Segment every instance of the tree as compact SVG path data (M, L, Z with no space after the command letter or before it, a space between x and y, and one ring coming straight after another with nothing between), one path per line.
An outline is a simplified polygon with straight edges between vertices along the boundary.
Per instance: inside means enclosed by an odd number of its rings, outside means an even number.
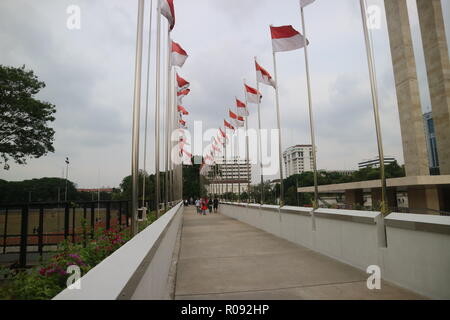
M2 164L5 170L9 169L8 161L12 158L17 164L26 164L27 157L38 158L45 155L49 152L54 152L53 144L55 131L47 125L55 120L54 115L56 112L55 106L47 102L40 101L34 97L39 91L45 87L45 83L38 80L38 79L31 70L25 70L25 66L17 68L0 65L0 164Z

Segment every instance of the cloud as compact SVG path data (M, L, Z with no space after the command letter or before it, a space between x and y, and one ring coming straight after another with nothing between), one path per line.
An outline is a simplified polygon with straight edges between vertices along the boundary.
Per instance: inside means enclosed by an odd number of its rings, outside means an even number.
M117 186L123 177L130 173L131 132L134 76L137 2L114 0L93 1L85 0L3 0L0 4L0 63L15 66L28 65L47 85L38 98L54 103L57 107L56 121L52 124L56 130L55 153L43 158L29 161L27 166L13 166L9 172L0 172L1 178L13 180L45 176L60 176L66 155L71 158L71 178L81 186L90 187L100 185ZM189 111L188 124L191 128L194 121L202 121L205 129L221 126L229 108L234 107L234 96L243 97L243 78L251 85L255 85L253 57L257 56L260 63L273 74L271 44L268 25L291 24L301 32L298 1L238 0L217 1L205 0L175 0L177 23L171 36L189 52L189 57L180 74L191 82L192 93L183 101ZM324 1L316 2L305 10L310 42L310 60L313 102L319 157L319 167L327 169L355 169L358 161L375 155L377 151L374 129L372 105L359 6L356 1ZM303 50L277 54L283 147L310 141L305 71ZM380 106L385 153L396 156L402 162L401 143L395 92L386 29L384 25L381 31L373 33L380 93ZM154 171L155 57L155 19L153 19L149 93L149 142L147 170ZM264 98L261 108L263 128L276 128L275 97L273 88L261 87ZM66 7L73 4L81 6L82 30L70 32L66 27ZM145 107L147 54L145 49L142 85L141 134L143 129ZM144 49L148 46L149 2L146 2ZM250 106L249 127L257 127L256 106ZM419 75L422 92L427 91L423 72ZM259 181L259 168L254 166L253 181ZM166 59L166 47L162 45L162 62ZM163 39L166 38L166 23L163 17ZM448 12L445 18L448 31L450 18ZM416 26L414 30L415 41L419 40ZM383 5L381 0L373 0L372 3ZM424 65L419 62L418 69L424 71ZM141 138L141 167L143 138ZM166 99L162 93L162 106ZM443 3L444 10L450 6ZM426 102L426 93L421 99Z

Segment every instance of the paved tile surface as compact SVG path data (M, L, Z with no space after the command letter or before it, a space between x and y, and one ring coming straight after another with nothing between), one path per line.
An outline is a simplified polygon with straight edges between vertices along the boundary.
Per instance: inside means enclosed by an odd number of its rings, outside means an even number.
M177 272L175 299L288 299L420 299L423 297L383 281L381 290L368 290L366 286L367 274L357 269L272 235L256 228L219 214L203 216L197 214L192 206L185 209L181 241L181 246Z

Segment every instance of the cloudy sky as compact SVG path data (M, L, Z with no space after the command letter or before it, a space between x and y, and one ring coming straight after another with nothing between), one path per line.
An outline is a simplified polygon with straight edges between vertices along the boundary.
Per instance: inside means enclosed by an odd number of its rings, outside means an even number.
M123 177L130 173L131 129L137 8L137 0L1 0L0 5L0 64L30 68L48 85L38 97L57 105L56 121L52 125L56 131L54 153L40 159L30 159L27 166L12 165L10 171L0 171L0 178L10 180L62 176L65 156L71 159L69 177L81 187L118 186ZM192 93L183 102L191 113L187 124L192 126L194 120L202 121L205 129L219 126L229 107L233 106L234 96L243 97L242 82L245 77L251 86L255 84L253 57L258 56L259 61L269 72L273 72L269 26L290 24L301 31L297 0L175 0L177 23L171 37L186 49L190 56L180 74L191 82ZM358 161L376 156L377 152L367 65L358 0L318 0L306 9L314 108L316 120L319 169L356 169ZM298 50L277 55L283 135L283 148L296 144L310 143L303 52ZM403 162L396 96L385 19L383 14L381 29L373 31L377 72L380 94L382 130L385 152ZM408 0L420 82L423 111L429 110L430 106L415 1ZM154 91L155 45L153 36L152 45L149 144L148 172L154 171ZM276 127L273 88L263 87L262 126L268 129ZM68 15L66 11L71 4L81 7L81 30L69 30L66 26ZM447 38L450 33L450 1L443 0ZM150 0L146 0L145 49L148 38ZM256 107L250 106L249 127L257 127ZM369 4L379 5L384 13L383 0L370 0ZM155 18L152 24L152 36L155 32ZM259 173L255 166L254 181Z

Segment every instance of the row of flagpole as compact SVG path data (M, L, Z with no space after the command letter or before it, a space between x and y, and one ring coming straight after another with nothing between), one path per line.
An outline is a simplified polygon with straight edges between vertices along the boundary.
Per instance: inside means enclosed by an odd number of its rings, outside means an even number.
M189 82L181 78L175 71L175 66L182 67L188 56L179 44L172 41L170 36L175 24L175 14L173 0L159 0L157 5L155 109L155 137L156 215L160 216L160 154L161 62L161 15L167 19L167 56L165 125L164 178L165 186L164 199L166 206L170 200L182 199L182 165L171 162L171 133L176 127L186 129L186 123L181 116L189 114L181 105L183 97L190 93ZM255 89L247 85L244 79L245 97L245 104L236 98L236 114L229 109L229 115L237 128L237 140L239 140L239 128L245 127L246 156L248 175L250 175L250 166L248 139L248 118L250 114L247 108L250 102L258 105L258 137L259 159L261 170L261 203L264 203L264 176L262 158L261 119L261 95L259 89L260 83L272 86L275 90L278 135L280 188L280 205L284 205L283 170L282 145L279 88L279 80L277 70L277 57L276 53L304 48L308 99L308 108L312 149L314 181L314 208L318 207L318 190L317 157L308 51L309 42L306 37L306 28L304 8L316 0L300 0L300 12L303 35L290 25L278 27L270 26L273 58L274 78L263 68L258 63L255 56L256 82L258 87ZM136 232L136 226L138 207L139 137L142 57L143 45L144 0L138 0L138 15L136 49L135 80L133 111L132 162L132 230ZM371 41L368 29L365 0L360 0L369 69L381 172L382 192L382 210L385 214L386 184L384 172L383 149L380 125L376 78ZM200 174L209 173L209 167L216 164L214 156L224 151L223 160L229 174L227 149L228 137L227 132L231 131L235 134L235 129L230 122L224 120L225 131L219 128L220 135L214 137L211 148L205 155ZM192 155L184 149L186 139L182 131L178 140L179 156L181 160L186 154L190 160ZM147 145L148 92L147 91L144 148L144 171L146 158ZM238 198L241 199L240 176L241 166L235 153L234 158L238 174ZM223 173L214 168L214 179L216 185L219 173L223 187ZM141 210L145 210L145 179L144 182L143 201ZM147 90L149 90L150 66L148 65L147 76ZM174 83L174 95L171 94L171 77ZM149 41L151 43L151 10L150 8L150 28ZM250 176L248 178L247 192L250 192ZM149 65L151 44L149 43L148 61ZM236 145L232 145L230 151L233 156L233 150ZM228 194L228 182L226 180L226 191ZM231 180L233 192L233 170ZM180 116L177 122L176 113ZM238 154L240 150L237 142Z
M280 116L279 84L277 70L277 52L289 51L304 48L305 63L310 134L312 149L314 185L314 197L313 206L316 210L319 205L317 154L313 108L311 86L311 81L308 52L309 41L306 35L306 26L304 8L312 3L316 0L300 0L300 13L303 36L290 25L278 27L270 26L272 41L272 45L274 76L274 81L266 70L259 65L255 56L255 62L257 78L257 86L256 90L258 110L258 153L261 172L261 203L264 203L264 176L262 158L261 119L261 97L258 84L262 83L269 85L275 88L275 95L277 120L278 138L278 146L280 185L280 205L284 204L283 168L282 149L281 121ZM378 98L375 69L373 58L373 51L367 21L367 12L365 0L360 0L360 4L369 69L373 105L379 157L380 161L380 177L382 188L382 194L381 209L384 214L386 213L386 180L384 170L384 157L379 115ZM245 122L246 134L246 155L248 163L250 162L248 151L248 122L243 117L239 118L239 111L236 115L229 111L230 116L235 122L236 127L241 127L240 119ZM234 127L224 119L225 130L224 141L225 153L224 158L225 166L228 172L226 146L227 138L226 134L227 128L235 132ZM238 164L238 198L240 201L240 167ZM247 98L248 94L248 86L243 82L247 90L245 108L249 102ZM248 187L248 193L250 190L250 181ZM217 182L217 175L213 180ZM232 190L234 194L233 183Z
M183 107L179 106L183 97L189 93L189 82L179 77L175 70L176 65L181 68L187 58L186 52L176 43L171 40L170 34L175 24L175 14L173 0L158 0L156 21L155 88L155 190L156 216L160 217L160 202L163 201L166 210L171 201L182 199L182 163L172 161L172 133L175 128L181 129L186 127L182 115L190 114ZM132 138L132 159L131 168L132 178L131 229L133 234L137 233L138 210L142 210L144 217L147 209L145 205L146 199L146 164L147 160L149 103L150 87L150 81L153 1L150 2L147 73L145 108L144 151L142 199L141 207L139 207L138 195L139 173L139 144L140 122L142 62L145 0L138 0L138 10L136 48ZM161 35L162 31L161 16L167 18L167 68L165 73L166 87L166 104L163 120L161 116L161 95L162 91L161 78ZM182 142L184 138L184 131L180 133L178 144L179 151L178 156L180 160L184 153ZM164 194L161 198L160 179L161 167L164 169ZM162 137L164 142L161 149L161 121L162 119L164 124L164 129ZM177 82L182 80L185 84L182 94ZM164 161L161 166L161 150ZM174 91L172 96L172 81L174 85Z

